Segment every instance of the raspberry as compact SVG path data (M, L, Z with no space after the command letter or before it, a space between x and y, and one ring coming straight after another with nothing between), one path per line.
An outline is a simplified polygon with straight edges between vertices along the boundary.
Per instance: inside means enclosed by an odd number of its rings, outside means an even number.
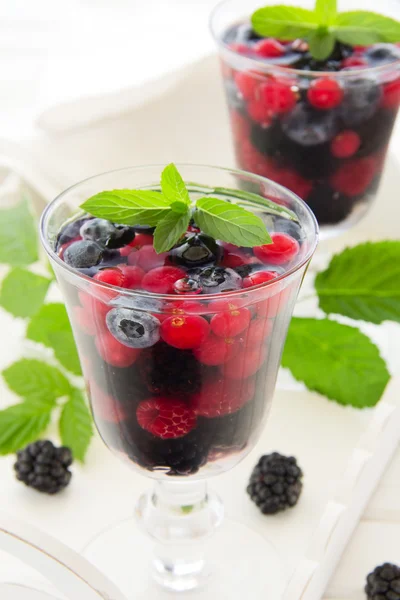
M106 268L99 271L94 275L93 279L106 283L110 285L119 287L123 287L125 282L125 278L123 273L121 269L116 267Z
M221 311L214 315L211 320L210 325L213 332L218 336L225 338L234 337L244 331L249 325L251 317L250 311L246 308L240 308L236 303L227 301L218 301L209 306L210 308Z
M139 426L153 435L162 439L168 439L182 437L189 433L196 426L196 416L193 410L186 405L183 401L162 397L151 398L140 403L137 409L136 415Z
M272 233L271 235L272 243L267 245L260 246L253 249L255 256L265 264L281 265L290 261L298 254L300 247L298 242L288 234L282 233Z
M386 109L397 109L400 104L400 79L390 82L383 86L383 94L381 102L381 106Z
M73 309L73 318L80 328L84 333L91 336L95 335L97 331L95 322L92 314L85 309L79 306L75 306Z
M244 265L248 263L248 258L237 252L234 253L226 252L221 263L222 266L230 268L235 268Z
M307 96L309 101L312 106L320 110L330 110L340 105L344 96L344 92L338 83L334 79L322 78L311 83Z
M218 337L212 334L211 333L208 337L198 348L194 349L193 354L200 363L210 366L216 366L224 363L235 355L239 350L239 344L232 338L226 338Z
M265 283L274 279L279 275L273 271L258 271L251 274L244 278L243 283L243 287L246 288L251 287Z
M331 142L331 151L332 155L338 158L348 158L354 155L358 150L360 148L361 142L360 136L354 131L346 130L337 135Z
M135 266L127 265L119 265L118 267L121 271L124 277L123 287L129 289L137 289L141 287L141 282L145 274L145 271L139 267Z
M240 92L242 96L246 101L251 100L255 98L259 82L255 76L250 72L236 72L234 78L236 85Z
M246 348L253 347L259 347L271 333L273 328L273 321L267 319L257 318L252 320L249 327L243 334L242 340L244 345Z
M265 347L247 349L239 353L223 365L220 368L224 376L233 379L245 379L255 374L260 368L265 361L267 356L267 351Z
M131 366L137 359L140 353L140 350L135 348L130 348L122 344L110 333L107 331L96 337L95 344L100 357L106 362L112 366L122 368Z
M260 101L263 101L265 108L268 109L274 113L280 114L284 114L292 110L296 104L297 98L291 87L284 82L276 79L271 79L260 85L259 92Z
M367 189L372 182L376 172L376 162L374 158L370 157L366 157L364 158L356 159L343 163L330 179L330 183L334 189L346 195L351 197L360 195L366 192Z
M162 294L170 294L174 292L174 284L176 281L185 277L185 272L179 268L165 266L167 267L157 267L146 273L142 280L142 288L147 291Z
M285 49L280 42L271 38L261 40L254 45L252 49L258 55L265 58L275 58L283 56L285 53Z
M150 271L152 269L163 266L168 256L168 253L157 254L153 246L151 245L145 245L139 249L134 249L128 256L128 264L137 266L141 268L146 271Z
M250 100L247 106L247 111L252 120L260 124L265 127L269 126L272 121L273 114L271 110L262 100L255 100Z
M244 405L251 401L255 392L255 383L253 379L246 379L239 384L237 381L222 379L208 382L202 387L201 391L193 396L191 403L191 407L197 415L209 418L218 417L234 413L241 409Z
M209 324L203 317L194 315L183 315L179 316L170 317L163 321L161 325L161 336L164 341L175 348L186 349L196 348L202 344L207 338L209 334Z
M120 249L120 254L125 257L129 255L133 250L134 248L139 249L146 245L153 245L153 236L148 234L137 233L134 240L129 244Z

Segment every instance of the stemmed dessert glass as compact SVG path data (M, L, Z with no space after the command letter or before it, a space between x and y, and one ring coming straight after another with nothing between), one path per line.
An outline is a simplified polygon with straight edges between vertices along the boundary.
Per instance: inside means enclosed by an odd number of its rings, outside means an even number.
M126 521L104 532L89 545L86 555L119 585L128 598L145 598L151 586L149 572L158 583L154 597L163 597L164 591L183 592L205 585L205 597L210 598L223 590L223 597L242 598L251 580L255 598L267 591L278 597L283 582L276 553L262 536L241 524L227 520L221 528L224 507L218 497L207 490L206 479L231 469L249 453L259 438L269 411L286 335L299 288L317 243L318 227L312 211L293 193L267 179L240 171L204 166L178 165L193 200L208 193L242 204L261 216L270 231L290 230L299 242L298 256L286 268L277 267L279 275L272 281L237 291L195 296L196 302L190 304L191 296L163 295L117 288L90 278L68 266L55 252L57 236L67 220L78 214L81 202L100 191L114 189L159 189L160 166L139 167L116 171L87 179L64 192L45 209L41 224L42 240L63 293L78 349L95 424L103 440L113 453L139 472L155 480L153 489L139 499L136 509L136 520ZM127 348L125 354L116 354L110 334L105 331L105 314L115 308L135 312L137 320L176 318L193 310L208 320L213 316L247 308L256 323L242 334L240 355L228 365L213 366L199 362L195 350L181 350L156 340L153 345L142 350ZM176 403L174 410L184 411L191 423L190 434L163 440L142 428L140 422L152 409L157 410L157 401ZM251 183L253 191L261 195L252 199L241 191L244 183ZM90 307L91 320L82 320L82 306ZM273 199L275 210L263 205L262 198ZM137 526L138 521L146 533L146 537Z

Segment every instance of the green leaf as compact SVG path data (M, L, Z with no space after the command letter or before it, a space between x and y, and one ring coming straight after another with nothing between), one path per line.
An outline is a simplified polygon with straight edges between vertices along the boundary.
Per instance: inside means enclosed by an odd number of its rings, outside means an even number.
M352 45L358 45L371 44L380 41L393 43L400 41L400 22L389 17L368 11L351 11L340 13L337 17L335 24L336 35L339 40Z
M187 207L185 214L181 214L171 211L157 226L154 235L154 247L157 253L165 252L173 247L187 230L190 218L190 212Z
M252 247L271 243L271 239L261 218L239 206L227 202L222 200L207 197L197 201L196 210L194 217L197 224L205 233L215 238L241 246Z
M261 8L255 11L252 16L251 20L254 31L262 36L279 38L285 40L292 40L298 38L307 37L310 33L318 28L318 24L315 13L313 11L291 6L278 5Z
M159 192L147 190L115 190L111 191L105 191L95 195L84 202L81 206L82 209L96 217L107 219L120 224L137 225L144 225L155 226L167 213L170 209L170 204L166 198Z
M381 357L378 349L367 336L355 328L325 319L293 318L291 323L282 361L283 366L289 368L296 379L303 382L311 390L316 391L341 404L361 408L375 406L381 397L390 377L384 361Z
M328 25L334 23L337 15L337 0L316 0L315 11L316 17L319 23L319 24Z
M4 410L0 411L0 455L14 453L30 443L34 442L46 429L50 423L52 406L51 405L27 402L12 406Z
M322 61L328 58L334 49L336 40L334 35L327 31L323 32L317 31L309 36L308 40L309 42L309 49L312 56L317 60Z
M13 266L26 266L38 261L38 244L35 219L30 209L29 204L25 199L17 205L0 211L0 263L4 263Z
M69 395L71 389L70 384L63 374L56 368L38 360L34 359L21 359L13 364L2 372L4 378L11 391L24 398L33 397L45 401L47 401Z
M72 331L65 306L60 303L45 304L32 319L29 324L27 330L27 338L53 349L57 360L68 370L77 375L81 375L81 370L80 363Z
M319 307L327 313L337 313L358 320L363 320L378 324L386 320L400 322L400 241L381 241L364 243L345 250L333 258L327 270L318 274L315 284L319 299Z
M63 408L59 424L60 435L63 445L70 447L72 451L74 458L83 462L93 434L92 418L89 411L88 407L83 395L79 390L74 388L71 393L70 399L65 404Z
M163 171L161 177L161 187L164 197L171 203L177 201L189 205L191 203L188 191L182 178L175 165L171 162Z
M185 204L181 202L177 201L178 202L173 202L171 205L171 210L176 213L181 215L189 213L188 212L188 205Z
M35 314L43 303L49 287L51 280L18 267L10 271L4 279L2 283L0 294L0 305L15 317L27 318Z

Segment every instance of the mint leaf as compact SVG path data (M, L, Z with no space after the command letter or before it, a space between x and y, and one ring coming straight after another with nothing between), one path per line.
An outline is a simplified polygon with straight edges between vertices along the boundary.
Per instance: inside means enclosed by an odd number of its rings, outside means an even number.
M180 214L172 211L159 222L154 233L154 240L153 244L157 253L162 253L172 248L185 233L186 233L190 218L190 212L187 207L185 214Z
M40 404L22 403L10 407L4 410L0 411L0 455L14 453L30 443L34 442L46 429L50 423L52 406L45 404Z
M4 378L11 391L24 398L34 398L48 402L54 399L69 395L71 389L70 384L63 374L56 368L38 360L34 359L21 359L13 364L2 372Z
M399 275L400 253L400 241L384 241L364 243L345 250L333 258L327 270L318 274L315 284L319 299L319 307L327 313L337 313L354 319L367 321L378 324L386 320L400 322L400 279Z
M59 424L60 435L63 445L70 447L72 451L74 458L83 462L93 434L92 418L89 411L88 407L83 395L78 389L74 388L71 392L70 398L65 404L63 408Z
M189 206L190 204L190 199L188 191L182 178L175 165L171 162L163 171L161 177L161 187L164 197L171 203L177 201L185 204Z
M337 14L337 0L316 0L315 11L316 17L319 23L323 25L329 25L335 22Z
M376 406L390 378L385 364L377 348L368 337L355 328L325 319L293 318L291 323L282 361L283 366L289 368L296 379L303 382L311 390L316 391L341 404L360 408Z
M159 192L147 190L114 190L102 192L93 196L84 202L81 206L82 209L96 217L107 219L116 223L132 225L145 225L154 226L167 214L170 209L170 204L166 198Z
M27 330L27 338L53 349L57 360L68 370L77 375L81 375L81 368L76 346L65 306L60 303L45 304L32 319L29 324Z
M392 18L368 11L352 11L348 12L343 12L338 14L335 24L335 34L338 39L344 43L348 43L352 45L366 45L381 41L392 43L400 41L400 23Z
M285 40L292 40L297 38L306 37L313 31L317 29L319 24L313 11L291 6L278 5L261 8L255 11L252 16L251 20L254 31L262 36L279 38Z
M16 267L9 272L2 282L0 294L0 305L15 317L27 318L35 314L43 303L49 287L51 280L18 267Z
M271 239L261 218L239 206L227 202L222 200L207 197L197 201L194 218L199 227L207 234L215 238L240 246L252 247L271 243Z
M318 31L310 35L308 40L309 42L309 49L313 57L318 60L322 61L328 58L332 52L335 46L336 41L335 37L332 33L325 31Z
M4 263L13 266L26 266L38 261L38 244L35 220L30 209L29 204L25 199L17 205L0 211L0 263Z

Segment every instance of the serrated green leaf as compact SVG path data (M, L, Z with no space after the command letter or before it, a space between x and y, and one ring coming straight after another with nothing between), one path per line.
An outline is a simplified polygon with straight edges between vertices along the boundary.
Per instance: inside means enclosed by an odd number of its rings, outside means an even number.
M332 52L335 46L336 40L334 35L328 31L324 32L317 31L317 32L311 34L308 39L309 45L309 50L312 56L318 61L322 61L328 58Z
M7 384L11 391L24 398L32 397L45 400L54 399L69 395L71 389L70 384L63 374L56 368L38 360L34 359L21 359L4 370L2 374Z
M190 212L187 207L186 213L182 215L172 211L158 224L154 233L154 247L157 253L165 252L173 247L186 232L187 230L190 218Z
M381 357L378 349L367 336L355 328L326 319L293 318L291 323L281 365L289 368L295 378L303 382L311 390L316 391L341 404L361 408L375 406L381 397L390 377L384 361Z
M27 318L35 314L43 303L49 287L51 280L21 268L17 267L9 272L2 282L0 294L0 305L15 317Z
M363 320L378 324L386 320L400 322L400 241L384 241L363 243L352 248L348 248L338 255L334 256L329 266L325 271L318 274L315 284L319 299L320 308L327 313L337 313L358 320Z
M60 434L63 445L68 446L72 451L74 458L83 462L93 434L92 418L89 411L88 407L83 395L79 390L74 388L71 393L70 399L64 405L61 416L59 426Z
M400 22L389 17L374 12L366 11L351 11L339 13L335 23L335 30L337 38L345 43L349 43L353 45L371 44L380 41L388 42L392 43L400 41Z
M182 178L175 165L171 162L163 171L161 177L161 187L163 195L170 203L175 202L180 202L190 206L190 199L188 191Z
M225 241L240 246L252 247L271 243L271 239L262 220L257 216L239 206L218 199L206 197L197 201L196 210L194 217L197 224L205 233L217 239Z
M291 6L278 5L276 6L270 6L259 9L254 12L251 19L252 25L255 32L262 36L269 37L274 37L285 40L292 40L298 38L307 37L310 33L318 28L318 24L315 13L313 11Z
M72 331L65 306L60 303L51 303L43 306L30 322L27 329L27 338L53 349L57 360L68 370L77 375L81 375L81 367Z
M144 225L155 226L167 213L170 209L168 200L159 192L147 190L114 190L112 191L105 191L95 195L84 202L81 206L82 209L96 217L107 219L116 223L132 225Z
M26 266L38 261L38 243L35 219L31 211L29 204L25 199L17 205L0 211L0 263L7 264L14 266Z
M27 402L12 406L4 410L0 411L0 454L4 455L16 452L24 447L28 444L34 442L46 429L50 423L52 406L44 404L28 403Z
M337 15L337 0L316 0L315 11L316 16L319 23L324 25L328 25L333 24L335 20Z

